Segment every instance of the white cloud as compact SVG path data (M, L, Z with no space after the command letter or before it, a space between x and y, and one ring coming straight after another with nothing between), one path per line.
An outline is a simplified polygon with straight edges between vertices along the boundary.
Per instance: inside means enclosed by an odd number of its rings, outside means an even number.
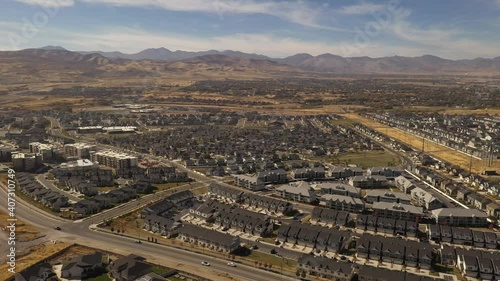
M387 9L386 5L379 4L363 3L363 4L347 6L342 7L339 11L341 14L350 15L363 15L378 11L385 9Z
M343 29L330 26L322 25L318 19L322 17L326 17L330 16L323 5L315 6L306 1L267 1L245 0L14 0L16 1L28 4L46 6L52 6L60 3L59 7L65 7L74 5L75 1L94 4L103 4L115 6L142 7L154 7L172 11L193 12L200 12L217 14L223 20L225 14L263 14L273 16L290 22L308 27L338 31L347 31Z
M33 5L45 7L69 7L74 5L75 4L75 0L15 0L15 1L31 5Z

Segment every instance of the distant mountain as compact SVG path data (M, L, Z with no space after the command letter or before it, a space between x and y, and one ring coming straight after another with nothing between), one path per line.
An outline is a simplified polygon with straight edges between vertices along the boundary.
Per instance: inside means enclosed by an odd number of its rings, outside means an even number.
M325 54L317 56L309 56L306 54L299 54L276 61L278 61L307 71L358 74L356 73L446 73L469 72L500 72L500 58L488 59L481 58L470 60L449 60L430 55L426 55L418 57L405 57L399 56L375 58L361 57L346 58L330 54Z
M111 58L120 58L134 60L153 60L174 61L198 57L200 56L220 54L233 57L237 57L254 59L258 59L271 60L269 57L261 55L255 54L251 54L235 51L226 50L221 52L219 51L213 50L197 52L179 51L171 51L165 48L150 48L137 53L131 54L126 54L119 52L103 52L99 51L87 52L80 51L79 53L85 54L94 53L100 54L106 57Z
M49 46L45 46L38 49L47 50L59 50L66 51L68 50L60 46L56 46L48 45Z
M500 57L492 59L479 58L470 60L450 60L430 55L426 55L418 57L408 57L398 56L374 58L366 57L358 57L346 58L332 54L324 54L315 56L305 53L298 54L284 58L279 59L256 54L252 54L229 50L223 51L211 50L198 52L176 51L171 51L165 48L150 48L134 54L126 54L119 52L77 52L83 55L97 54L109 59L122 59L139 61L143 60L173 62L181 61L205 56L220 55L228 57L243 59L272 61L306 71L349 74L388 73L474 73L500 72ZM65 50L64 48L56 46L48 46L43 48L45 50ZM228 61L220 59L223 64Z
M112 79L112 81L119 81L116 79L124 79L131 83L144 83L141 81L151 81L165 77L172 78L172 76L190 79L232 78L253 77L266 78L303 72L302 70L270 60L248 58L219 54L206 55L173 61L155 60L134 60L119 58L109 58L97 53L82 54L65 50L38 48L40 49L27 49L19 51L0 51L0 67L4 74L0 81L22 81L43 82L51 81L55 83L62 81L82 81L86 79Z

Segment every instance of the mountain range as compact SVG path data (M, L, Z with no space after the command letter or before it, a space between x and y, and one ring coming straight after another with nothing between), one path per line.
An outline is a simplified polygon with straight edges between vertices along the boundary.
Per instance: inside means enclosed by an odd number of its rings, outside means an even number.
M30 49L32 54L36 54L37 50L55 52L68 52L64 57L70 60L75 60L78 55L83 55L79 59L86 62L93 61L100 63L123 63L127 61L152 61L166 64L167 68L176 67L182 67L206 64L205 69L216 66L227 67L263 68L270 67L270 71L303 71L348 74L393 73L500 73L500 56L492 59L482 58L463 60L451 60L429 55L414 57L393 56L376 58L364 57L357 57L347 58L331 54L325 54L314 56L304 53L282 58L273 58L257 54L252 54L229 50L223 51L212 50L199 52L177 51L171 51L165 48L147 49L134 54L125 54L117 51L113 52L71 52L59 46L48 46L38 49Z

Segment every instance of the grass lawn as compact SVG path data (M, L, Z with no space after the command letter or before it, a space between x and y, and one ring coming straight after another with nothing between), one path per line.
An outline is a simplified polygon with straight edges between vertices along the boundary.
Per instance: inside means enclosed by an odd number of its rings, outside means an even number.
M343 126L345 127L349 127L356 123L355 121L345 118L347 119L330 120L330 124L335 125Z
M152 267L151 271L157 274L162 276L167 273L173 270L170 269L165 267L164 267L156 265Z
M192 190L192 193L195 195L199 195L204 194L208 192L208 188L206 186Z
M164 183L162 184L153 184L154 189L157 191L161 191L171 189L181 185L185 184L187 183Z
M297 261L292 260L274 255L268 254L262 252L256 251L252 251L250 255L246 257L247 259L260 262L264 264L265 263L271 264L274 269L280 269L282 264L284 270L295 272L297 267Z
M338 158L334 159L335 164L339 162L349 164L355 164L360 167L366 168L370 167L383 166L394 166L399 164L399 158L393 154L386 151L364 151L360 152L348 152L340 155Z
M110 281L112 280L108 275L107 273L103 273L102 275L94 278L86 279L88 281Z

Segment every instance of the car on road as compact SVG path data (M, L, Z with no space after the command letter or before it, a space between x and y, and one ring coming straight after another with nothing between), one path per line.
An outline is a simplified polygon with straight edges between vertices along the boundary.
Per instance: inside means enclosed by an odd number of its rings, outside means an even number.
M134 243L142 244L140 243L143 243L139 240L135 240Z
M210 266L210 263L205 261L203 261L200 263L204 266Z
M55 230L60 230L62 229L58 226L54 227Z
M236 264L233 262L228 262L227 265L232 267L236 267Z

